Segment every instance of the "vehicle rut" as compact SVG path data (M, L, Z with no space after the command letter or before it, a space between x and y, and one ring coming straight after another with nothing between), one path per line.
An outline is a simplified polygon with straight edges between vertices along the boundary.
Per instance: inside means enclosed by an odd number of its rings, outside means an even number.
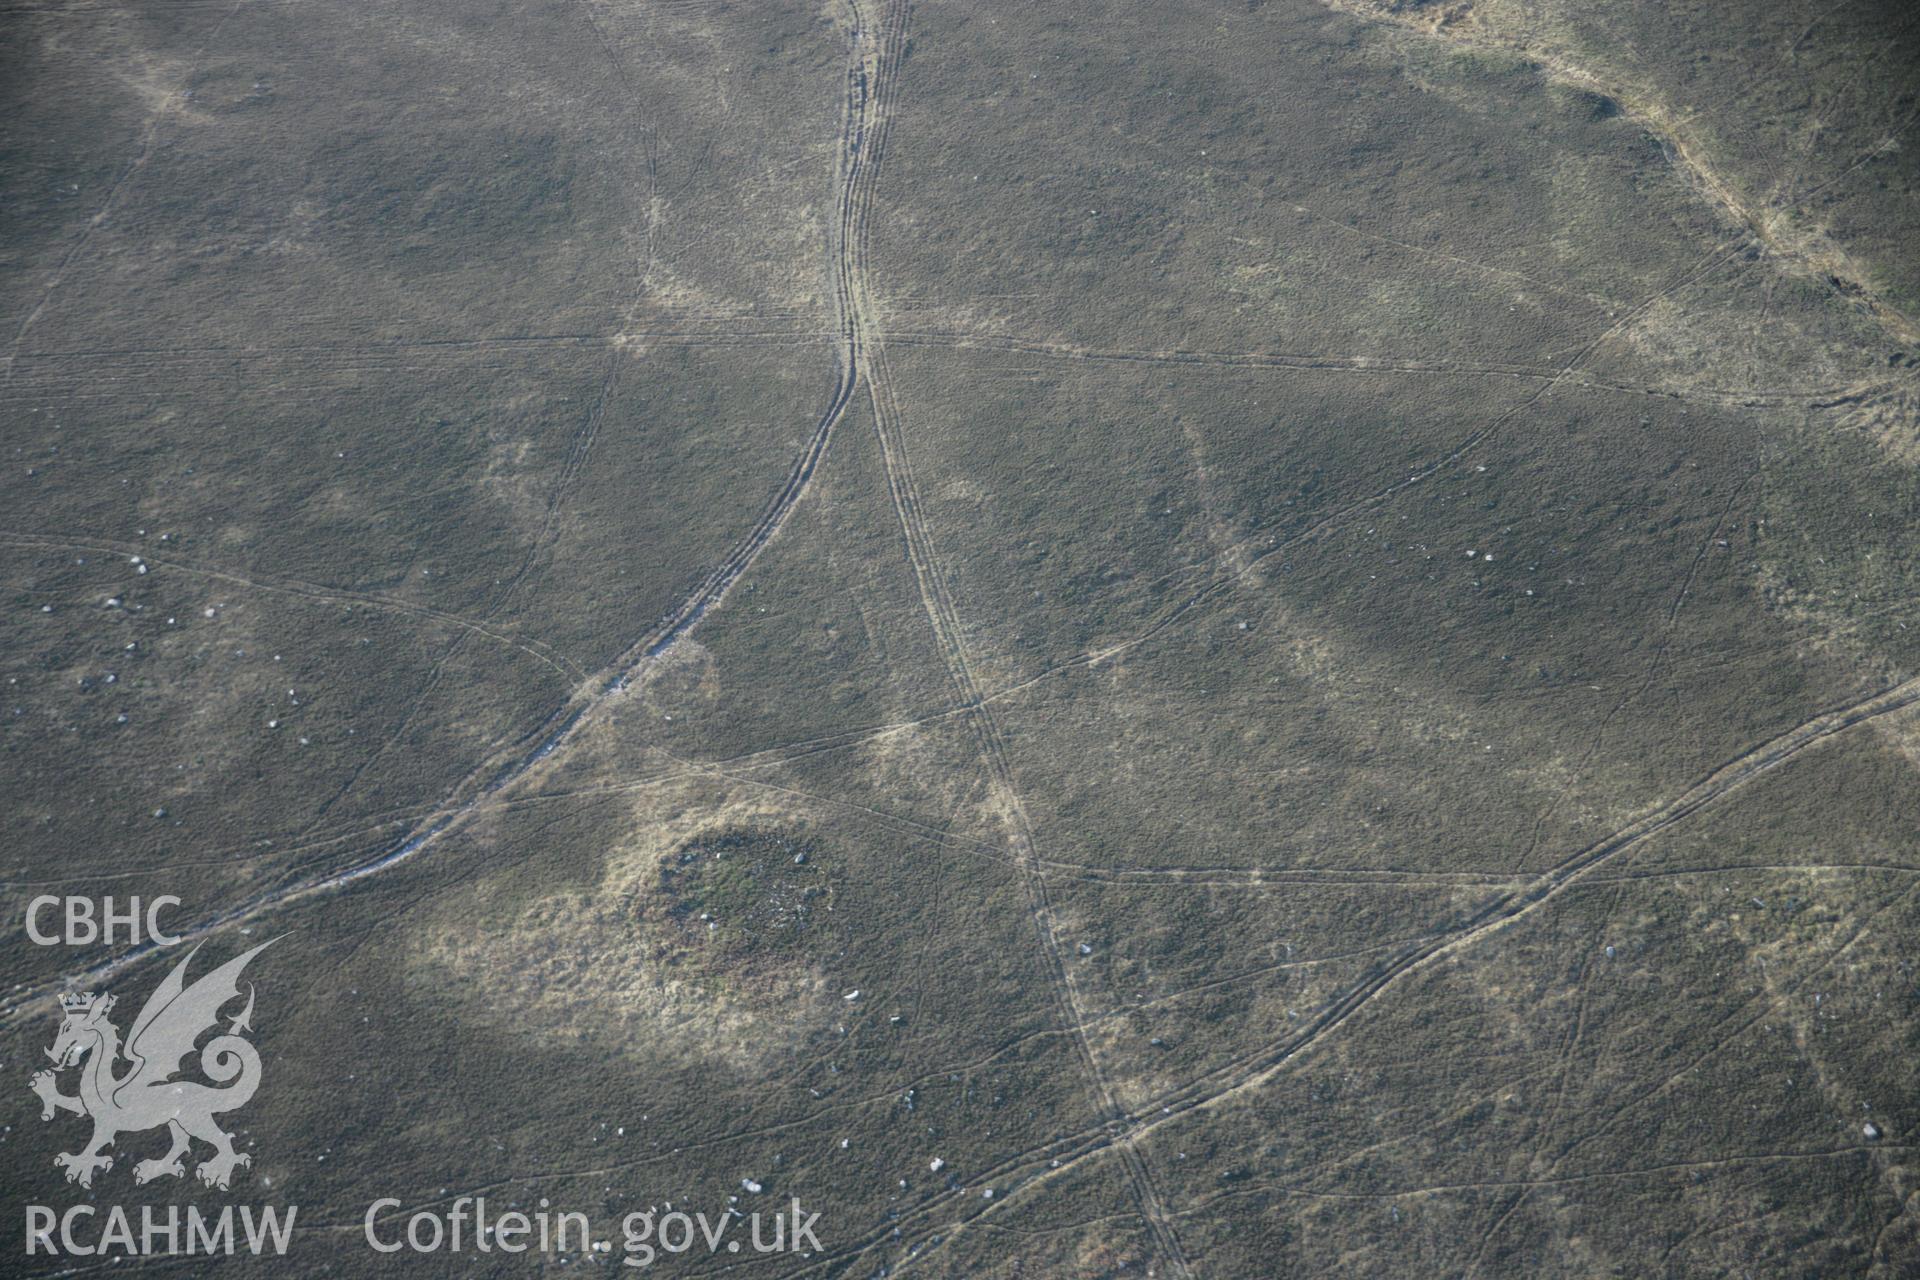
M565 703L468 773L450 792L447 801L370 857L320 875L278 885L178 933L186 942L354 883L407 862L484 810L487 802L543 773L542 766L579 737L614 697L630 688L659 657L694 628L722 599L776 535L807 490L858 387L860 331L854 319L854 232L864 221L863 205L873 190L865 144L872 132L878 101L870 90L879 58L873 35L850 4L855 20L847 73L836 168L837 216L830 234L833 322L837 348L832 391L782 484L728 554L674 607L597 674L578 683ZM36 1010L65 986L105 983L156 953L149 943L114 956L67 981L22 992L4 1021L11 1023ZM447 617L457 625L475 625Z

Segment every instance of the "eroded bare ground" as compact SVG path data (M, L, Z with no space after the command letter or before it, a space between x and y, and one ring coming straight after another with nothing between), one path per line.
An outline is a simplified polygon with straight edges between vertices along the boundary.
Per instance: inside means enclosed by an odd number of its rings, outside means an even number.
M261 971L260 1042L276 1076L245 1114L252 1198L301 1204L301 1239L275 1274L384 1274L357 1230L367 1201L550 1200L608 1221L648 1204L806 1203L823 1254L662 1259L680 1274L1168 1276L1910 1275L1920 1265L1915 950L1920 928L1919 261L1914 252L1920 22L1903 5L1281 1L1139 5L673 3L241 4L41 4L7 9L0 505L8 919L38 893L177 895L208 946L291 929L283 968ZM9 924L5 1062L36 1060L65 984L141 992L159 970L142 950L34 948ZM25 1106L3 1142L8 1203L44 1202L55 1138ZM403 1259L413 1269L475 1275L473 1256Z

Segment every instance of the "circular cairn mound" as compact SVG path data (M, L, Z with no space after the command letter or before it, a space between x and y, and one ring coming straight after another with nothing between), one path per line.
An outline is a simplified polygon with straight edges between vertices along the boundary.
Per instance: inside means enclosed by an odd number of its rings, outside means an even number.
M667 856L660 865L655 903L660 922L681 946L721 957L744 959L766 958L802 950L822 928L821 915L830 907L830 887L813 842L787 832L759 827L733 827L693 837Z

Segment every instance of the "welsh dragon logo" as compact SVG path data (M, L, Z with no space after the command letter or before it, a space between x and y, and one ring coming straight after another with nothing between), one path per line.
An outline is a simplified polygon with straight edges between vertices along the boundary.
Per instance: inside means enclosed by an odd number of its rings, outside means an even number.
M176 1078L201 1035L218 1027L220 1009L239 996L240 972L271 941L256 946L188 985L185 972L199 950L198 945L171 970L142 1007L123 1046L118 1029L109 1018L116 998L90 992L62 997L64 1018L48 1055L56 1069L36 1072L29 1085L44 1103L43 1121L63 1111L92 1118L95 1127L90 1141L80 1151L53 1158L68 1180L90 1188L95 1174L111 1168L113 1161L106 1153L119 1135L165 1126L173 1144L163 1156L135 1163L135 1181L142 1184L161 1176L182 1177L193 1138L216 1149L195 1171L201 1183L227 1190L234 1168L251 1164L251 1156L234 1151L231 1137L214 1122L214 1116L245 1106L257 1090L262 1070L257 1050L241 1034L250 1030L254 1001L250 982L245 1008L199 1050L199 1069L214 1085ZM81 1067L78 1094L61 1094L56 1072Z

